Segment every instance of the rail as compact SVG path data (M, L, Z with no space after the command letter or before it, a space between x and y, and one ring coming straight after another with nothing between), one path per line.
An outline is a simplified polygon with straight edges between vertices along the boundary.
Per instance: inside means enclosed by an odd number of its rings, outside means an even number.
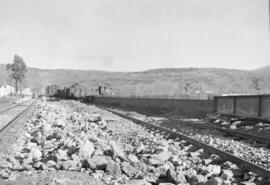
M0 129L0 134L2 132L10 125L18 119L25 113L26 113L26 111L30 109L37 101L38 100L34 100L30 105L17 115L10 121L6 124Z
M223 151L211 146L204 143L196 140L190 137L168 129L163 127L158 126L150 123L145 122L118 112L114 111L110 109L106 109L109 111L123 118L133 121L133 122L141 125L159 130L168 134L175 137L185 140L190 143L204 149L209 152L217 155L235 164L236 164L243 169L256 173L258 175L265 177L270 177L270 171L262 167L256 165L248 161L242 159L224 151Z

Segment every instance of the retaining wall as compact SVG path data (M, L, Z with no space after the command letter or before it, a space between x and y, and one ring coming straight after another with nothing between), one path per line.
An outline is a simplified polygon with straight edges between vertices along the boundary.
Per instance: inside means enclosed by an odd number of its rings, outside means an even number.
M216 107L215 108L216 112L224 114L229 114L248 117L255 117L270 120L270 95L244 95L242 96L221 96L215 97L214 103Z
M163 99L141 98L131 98L109 97L102 97L94 96L92 99L93 102L99 104L105 104L123 107L132 108L136 110L140 110L150 112L157 114L166 113L172 113L177 114L184 117L194 117L198 118L205 117L208 113L212 113L213 111L213 100L187 100L167 99Z

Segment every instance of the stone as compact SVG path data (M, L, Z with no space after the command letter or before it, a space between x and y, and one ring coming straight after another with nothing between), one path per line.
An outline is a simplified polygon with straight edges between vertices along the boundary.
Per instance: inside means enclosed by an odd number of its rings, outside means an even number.
M76 146L70 146L69 148L68 146L67 155L70 156L75 153L78 149Z
M207 169L208 173L216 175L219 175L221 172L221 167L217 165L213 165L211 164L207 166Z
M230 125L230 122L224 121L219 124L223 125Z
M12 166L11 162L6 161L2 160L0 160L0 169L6 168L10 168Z
M150 185L152 184L144 180L129 180L128 182L123 185Z
M92 122L96 122L101 121L101 116L98 114L91 114L93 115L89 116L88 121Z
M96 170L95 173L90 174L94 177L94 178L99 180L103 178L104 174L104 171L98 170Z
M187 183L187 181L183 172L181 171L175 172L174 170L170 169L167 171L167 177L170 181L175 183L178 184L183 184Z
M72 154L71 156L72 160L79 162L80 160L79 156L76 154Z
M66 124L64 120L60 119L61 120L57 120L55 123L55 126L60 127L64 127Z
M100 149L96 149L93 155L98 156L103 156L104 154L104 152Z
M159 177L154 174L154 173L149 172L144 174L143 175L143 179L148 182L152 184L156 184L158 180Z
M173 164L168 161L164 164L165 165L160 166L155 169L155 174L160 177L166 177L167 175L167 171L170 169L174 170L174 168Z
M191 168L190 168L185 171L183 171L186 177L188 178L192 178L192 177L197 175L197 171L195 169Z
M212 159L203 159L203 165L207 165L206 166L212 162L214 160Z
M65 150L59 149L58 151L57 149L56 155L55 155L57 159L57 161L67 161L69 158L67 154L67 151Z
M238 128L234 125L230 125L230 129L235 130L233 129L237 129Z
M10 173L10 170L6 169L2 169L1 171L0 169L0 177L4 179L8 179L10 175L11 171Z
M161 165L169 159L172 155L172 153L168 151L162 151L161 153L152 155L150 159L149 158L149 162L150 164L155 166L156 165Z
M149 164L153 166L159 166L163 164L164 163L160 160L154 158L150 158L148 161Z
M211 177L206 183L206 185L222 185L223 181L220 177Z
M48 160L46 164L48 168L54 168L56 166L56 162L52 160L49 160L49 162Z
M227 180L232 178L233 176L233 172L230 170L222 170L221 178L224 180Z
M32 147L30 151L30 154L29 154L33 161L40 161L42 156L42 154L39 148L35 147Z
M80 185L84 183L80 180L73 180L66 177L61 177L63 178L55 178L47 185Z
M241 185L255 185L257 184L251 181L244 181L239 184Z
M10 181L14 181L21 175L19 173L15 172L11 172L11 173L8 179Z
M92 158L87 160L88 163L91 169L94 170L98 169L99 170L105 170L107 165L107 161L105 157L103 156L93 156Z
M62 168L65 170L69 170L73 171L78 169L78 162L73 160L69 160L67 161L63 161L62 164Z
M191 185L204 184L208 181L208 178L207 177L200 174L196 175L195 175L190 178L189 182Z
M124 143L123 148L124 146L124 151L127 153L132 153L134 149L132 145Z
M108 162L106 168L106 172L107 170L108 174L113 176L117 178L121 177L122 174L121 169L119 164L111 160L109 161Z
M136 176L137 172L136 168L135 168L128 163L129 162L122 162L121 165L122 170L128 177L132 178Z
M91 157L95 150L94 145L93 143L88 140L86 140L80 145L79 152L79 156L81 160L86 160L90 158L91 158Z
M116 142L112 141L109 142L112 152L113 151L114 156L120 157L121 158L125 158L125 154L123 150Z
M235 121L231 124L235 126L236 126L242 123L242 121Z
M44 163L40 162L37 162L33 164L33 167L38 170L44 169L43 170L47 168L47 167Z
M135 151L137 154L142 153L145 149L145 147L141 141L139 145L139 146L136 147Z

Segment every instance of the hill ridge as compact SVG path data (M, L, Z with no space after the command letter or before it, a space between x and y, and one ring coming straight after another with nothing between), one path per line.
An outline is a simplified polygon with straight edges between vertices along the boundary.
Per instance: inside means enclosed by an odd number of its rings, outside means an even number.
M93 70L52 69L29 68L23 85L32 88L36 87L44 89L47 85L58 84L61 86L68 86L73 83L80 82L84 85L92 89L96 89L98 85L110 84L115 95L163 95L174 96L179 94L181 90L180 85L182 80L182 92L186 93L205 92L209 92L209 91L220 94L223 93L242 93L247 94L266 93L270 93L270 80L269 72L263 72L255 70L249 71L236 69L214 68L165 68L153 69L137 72L112 72ZM5 69L5 64L0 64L0 82L8 78Z

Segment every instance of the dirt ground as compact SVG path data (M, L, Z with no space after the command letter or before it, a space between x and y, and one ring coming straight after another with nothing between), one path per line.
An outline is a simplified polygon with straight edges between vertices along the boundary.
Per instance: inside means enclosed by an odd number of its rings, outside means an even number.
M229 118L230 117L225 118L218 115L214 113L209 115L204 118L196 119L198 118L190 118L182 115L164 111L165 110L151 110L133 107L123 107L108 105L98 105L96 106L105 107L109 107L114 108L125 111L134 111L140 114L150 117L156 117L155 123L161 126L163 126L169 128L178 128L182 126L181 123L198 124L207 125L215 127L224 128L230 129L230 127L234 121ZM262 120L248 120L248 119L243 121L234 128L231 130L250 134L257 135L261 137L270 138L270 124L267 123ZM172 118L177 119L177 121L166 119L167 118ZM220 122L215 122L215 120L217 120Z
M26 173L23 173L17 178L15 182L10 181L0 180L0 184L3 185L60 185L58 184L65 185L104 185L104 183L96 181L96 180L89 176L89 174L77 172L63 171L53 171L49 172L42 171L38 172Z

